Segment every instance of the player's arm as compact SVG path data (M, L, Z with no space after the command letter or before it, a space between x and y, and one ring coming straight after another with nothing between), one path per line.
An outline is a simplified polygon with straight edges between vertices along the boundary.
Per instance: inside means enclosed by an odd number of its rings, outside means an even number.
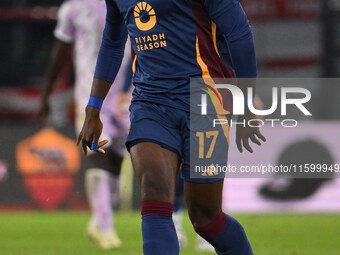
M222 32L225 37L226 38L233 65L237 78L241 79L244 78L257 78L257 67L255 50L252 32L246 15L240 3L238 3L232 7L225 13L215 18L215 21L219 28L220 32Z
M257 67L255 50L252 32L246 15L239 1L235 0L205 0L205 6L209 14L225 37L227 41L231 56L239 87L245 96L247 95L247 88L252 86L254 94L255 94L257 71ZM265 138L257 127L253 127L238 125L236 133L236 140L237 146L240 152L243 151L242 146L250 152L254 152L249 144L249 138L254 144L261 145L260 139L265 142ZM245 120L247 124L249 119L254 119L258 118L247 109L246 109L244 115L238 118L241 122Z
M60 41L61 40L56 40L54 44L46 76L45 81L43 88L43 92L41 98L40 106L38 116L39 114L39 118L43 119L47 117L49 110L49 97L52 91L54 85L61 71L65 65L67 61L71 58L72 52L72 48L73 48L72 44Z
M98 57L88 106L86 108L86 118L78 138L78 144L82 141L82 147L84 151L85 155L87 155L87 147L89 147L93 150L101 153L105 153L100 147L106 144L107 141L98 142L102 131L102 123L99 117L101 106L119 70L123 58L126 39L127 39L127 31L118 9L113 0L106 0L107 11L106 22L103 34L103 38Z

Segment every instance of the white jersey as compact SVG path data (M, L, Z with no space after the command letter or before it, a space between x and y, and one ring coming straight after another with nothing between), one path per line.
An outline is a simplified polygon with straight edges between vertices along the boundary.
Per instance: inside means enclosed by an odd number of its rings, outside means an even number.
M96 62L102 38L105 23L106 11L105 0L68 0L61 5L58 14L58 19L56 28L54 32L55 37L60 40L67 43L73 43L75 47L74 52L74 65L76 70L75 89L75 99L77 106L85 108L89 98ZM119 93L112 93L114 89L115 91L119 90L124 77L122 73L126 67L127 61L131 61L130 56L125 56L123 60L122 67L110 92L111 96L113 94L117 95ZM130 46L126 45L126 55L129 55ZM107 103L113 99L109 94L105 102Z

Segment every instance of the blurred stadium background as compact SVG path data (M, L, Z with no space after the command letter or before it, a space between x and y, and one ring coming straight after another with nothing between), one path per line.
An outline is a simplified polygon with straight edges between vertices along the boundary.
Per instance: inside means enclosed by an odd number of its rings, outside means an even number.
M66 65L53 93L51 113L47 126L37 122L36 115L39 105L39 97L53 41L53 32L57 11L62 0L0 0L0 210L0 255L52 254L102 254L99 250L85 239L83 233L88 215L88 205L85 197L83 184L85 167L82 163L82 156L72 141L75 137L72 121L73 117L72 90L73 72L71 62ZM257 51L260 77L277 78L313 78L309 88L313 98L309 105L314 116L306 121L301 116L290 114L302 122L297 129L273 128L263 128L269 143L253 155L239 155L233 145L229 157L232 164L264 162L275 164L300 160L310 162L317 157L319 161L314 162L340 163L340 113L339 109L340 87L337 79L340 75L340 0L242 0L243 4L252 24ZM292 178L284 184L268 179L227 179L224 194L224 208L238 217L245 226L254 245L255 254L263 255L340 254L340 184L337 173L319 179L309 180ZM121 183L121 199L116 220L117 227L125 246L111 254L141 254L141 240L138 209L139 195L128 158L124 164ZM271 104L269 94L259 85L258 93L265 106ZM185 225L192 242L194 234L187 219ZM195 254L192 243L182 254Z

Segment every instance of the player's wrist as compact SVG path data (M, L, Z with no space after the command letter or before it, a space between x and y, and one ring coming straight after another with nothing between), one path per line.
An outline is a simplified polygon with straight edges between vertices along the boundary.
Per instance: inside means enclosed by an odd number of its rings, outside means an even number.
M94 96L90 96L85 112L87 117L99 117L100 111L103 103L103 99Z
M102 105L103 103L103 99L98 97L92 96L90 96L87 106L91 107L96 108L99 110L101 110Z
M100 113L100 109L99 108L88 105L87 105L85 109L86 116L89 117L95 117L93 118L99 117Z

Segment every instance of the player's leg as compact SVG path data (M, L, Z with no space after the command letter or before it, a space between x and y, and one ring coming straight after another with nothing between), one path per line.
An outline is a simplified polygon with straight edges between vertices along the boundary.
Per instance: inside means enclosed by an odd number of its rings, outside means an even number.
M180 128L187 115L182 111L169 107L155 103L138 101L133 103L130 108L132 113L130 115L131 127L127 140L126 145L130 152L133 165L136 175L141 187L141 199L143 246L144 254L149 255L175 255L179 253L179 249L178 240L172 218L176 178L182 156L182 140Z
M85 186L87 198L89 202L92 214L91 219L87 227L87 235L104 249L116 248L122 245L116 233L114 227L112 213L112 197L117 197L117 194L112 194L112 190L119 191L119 174L123 157L121 153L117 153L117 150L114 151L112 146L106 145L106 155L104 156L96 153L92 153L85 159L87 167L85 178ZM75 126L79 133L79 131L85 118L84 112L79 109L83 109L81 102L78 102ZM104 112L102 116L105 123L105 127L112 129L111 120L112 114ZM105 130L103 130L104 137L109 139L109 136L105 134ZM112 185L117 185L117 187L113 189ZM121 143L124 141L121 138Z
M187 237L183 227L183 220L185 200L184 195L184 184L183 179L178 176L176 183L175 194L174 204L173 219L178 238L180 249L184 249L187 245Z
M140 183L141 193L142 232L143 236L143 246L144 254L148 255L159 254L167 254L171 255L179 253L178 243L176 234L172 219L173 203L174 197L175 181L179 165L179 156L170 150L163 148L157 144L149 142L143 142L133 146L130 151L133 165L137 179Z
M221 255L254 255L250 244L242 225L234 218L222 212L222 200L223 178L222 180L210 183L203 183L185 182L185 191L189 215L191 221L197 233L215 247L217 253Z
M87 165L89 168L86 173L85 182L85 186L92 213L92 217L87 229L88 236L98 243L104 249L116 248L121 246L121 242L116 233L114 226L113 218L112 201L114 197L118 197L119 185L119 176L121 165L123 158L121 155L117 155L112 149L106 149L106 154L105 156L98 154L91 154L87 160ZM112 190L116 191L113 195Z
M175 153L167 149L163 148L158 144L150 142L142 142L132 146L130 151L132 162L137 179L140 185L141 193L142 235L143 233L143 250L145 255L172 255L179 254L178 240L172 218L175 183L179 165L179 156Z

